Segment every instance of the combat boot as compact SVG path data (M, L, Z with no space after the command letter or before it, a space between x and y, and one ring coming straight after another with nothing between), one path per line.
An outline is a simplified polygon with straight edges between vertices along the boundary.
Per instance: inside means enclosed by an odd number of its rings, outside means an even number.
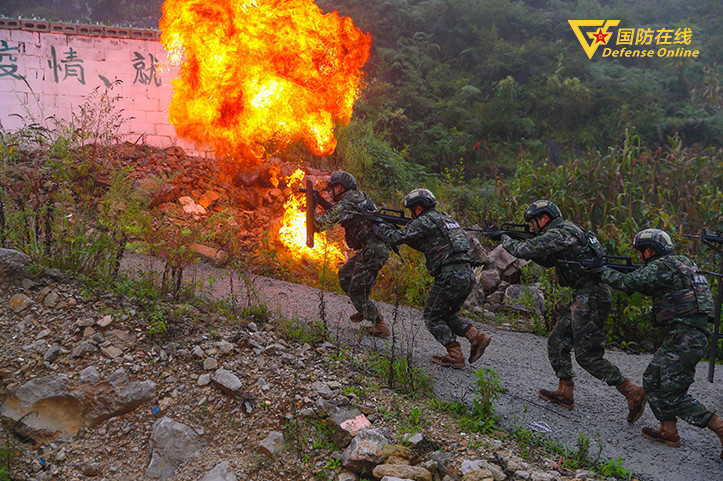
M644 437L652 441L663 443L671 447L680 447L681 444L677 429L677 420L674 418L671 420L660 421L660 429L651 428L645 427L641 430Z
M353 313L355 314L350 315L350 319L351 321L356 323L360 322L364 319L362 314L358 312Z
M389 338L391 334L390 330L388 326L380 315L378 319L374 322L371 328L364 327L360 330L363 334L381 338Z
M451 367L459 370L465 366L465 361L461 350L461 346L459 342L455 342L446 346L447 354L443 356L433 355L431 360L435 363L445 367Z
M541 398L547 401L555 403L567 409L572 410L574 407L574 398L573 394L574 386L574 382L560 380L557 391L551 391L543 389L538 390Z
M491 337L481 332L477 328L470 324L466 329L463 336L469 341L471 345L470 349L469 364L473 363L483 355L487 347L491 341Z
M723 418L720 417L714 414L708 423L707 427L717 434L720 440L722 448L723 448ZM722 449L720 456L721 460L723 460L723 451Z
M628 403L628 408L629 410L627 418L627 422L631 424L635 423L642 415L644 410L647 398L646 397L643 388L632 383L629 379L625 379L624 383L616 388L622 395L624 395Z

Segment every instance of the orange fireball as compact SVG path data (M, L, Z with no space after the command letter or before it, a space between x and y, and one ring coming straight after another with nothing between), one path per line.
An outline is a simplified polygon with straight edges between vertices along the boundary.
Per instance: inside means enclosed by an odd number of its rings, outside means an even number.
M333 131L335 123L347 124L350 120L353 104L358 94L362 67L369 57L371 36L360 31L348 17L340 17L337 12L326 14L311 0L165 0L161 22L162 41L172 60L184 58L169 109L169 117L179 136L213 146L218 154L259 159L301 139L314 155L329 155L337 147Z

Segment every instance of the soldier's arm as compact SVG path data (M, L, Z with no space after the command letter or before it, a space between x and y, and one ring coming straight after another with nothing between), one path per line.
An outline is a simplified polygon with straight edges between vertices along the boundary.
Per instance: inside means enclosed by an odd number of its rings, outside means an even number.
M341 201L335 204L329 209L327 210L320 216L314 212L314 223L317 231L325 231L338 224L345 218L347 211L347 206L343 199Z
M671 283L671 276L669 272L661 269L656 264L646 264L631 272L623 273L608 267L605 267L601 274L600 280L614 288L630 294L634 292L640 292L646 295L652 296L662 287Z
M396 246L402 244L415 244L426 237L426 229L423 223L418 218L411 221L400 229L386 223L380 223L375 231L376 235L387 244L391 246Z
M323 210L326 211L332 208L335 204L324 197L323 196L319 191L315 190L314 193L314 197L316 202L318 206L322 207Z
M574 237L564 234L562 230L555 229L526 240L515 240L505 234L502 235L502 247L515 257L525 259L532 259L548 257L571 247L578 242Z

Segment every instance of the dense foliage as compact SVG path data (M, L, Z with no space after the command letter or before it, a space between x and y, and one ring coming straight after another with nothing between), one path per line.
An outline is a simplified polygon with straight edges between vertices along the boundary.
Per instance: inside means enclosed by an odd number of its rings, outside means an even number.
M679 2L614 1L610 2L524 1L414 0L319 0L320 6L351 16L359 26L374 35L373 55L367 67L369 84L357 109L357 120L371 123L376 133L416 162L437 171L463 158L468 174L489 173L490 164L509 168L512 157L549 158L552 163L559 163L590 148L601 149L618 142L628 127L635 127L647 145L664 145L668 136L678 134L686 146L695 143L720 146L723 140L723 121L721 117L721 39L720 18L709 14L716 10L716 2L704 0L683 5ZM630 27L689 27L694 32L691 47L701 50L699 59L602 59L599 53L589 61L575 37L568 19L615 18Z

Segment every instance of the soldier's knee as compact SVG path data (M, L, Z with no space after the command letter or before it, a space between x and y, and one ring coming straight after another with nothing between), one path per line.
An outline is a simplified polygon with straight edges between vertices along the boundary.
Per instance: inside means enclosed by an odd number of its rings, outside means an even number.
M644 377L643 379L642 386L646 394L654 391L654 385L651 381L651 380Z
M575 359L580 366L587 372L595 376L596 377L600 376L604 376L607 372L608 365L605 364L603 359L599 357L579 356L576 353Z
M564 339L554 333L548 337L547 342L548 351L557 352L564 350L570 350L565 348L568 344L564 340Z
M643 374L643 383L644 387L647 384L651 386L655 384L659 384L659 372L657 368L651 364L646 369Z

